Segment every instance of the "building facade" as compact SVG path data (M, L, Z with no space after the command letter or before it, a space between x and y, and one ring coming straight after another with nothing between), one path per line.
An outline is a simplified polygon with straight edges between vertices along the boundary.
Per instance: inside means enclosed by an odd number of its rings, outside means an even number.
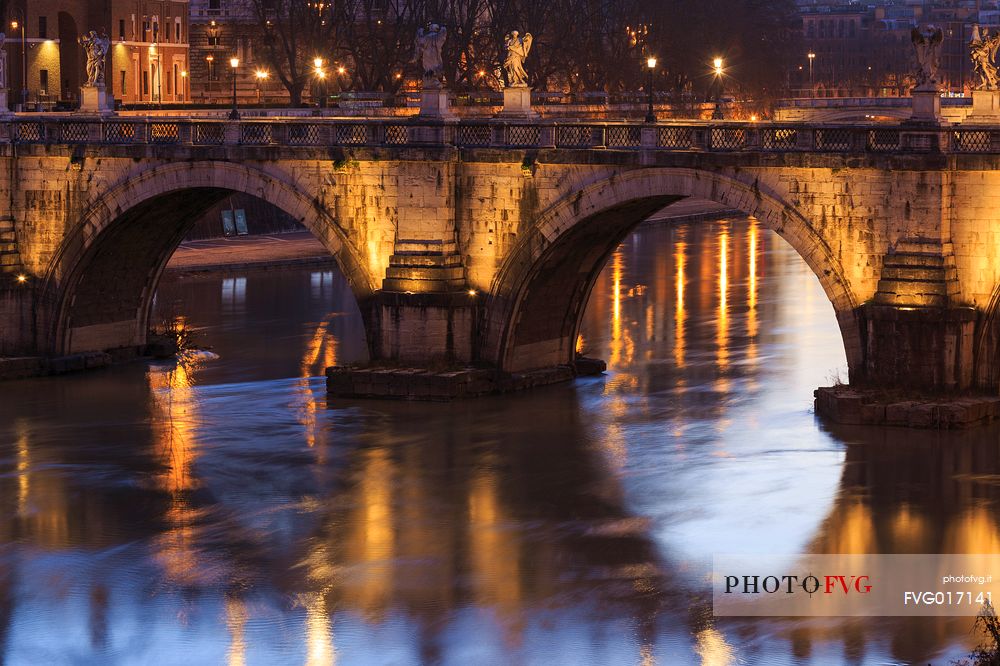
M911 40L911 29L923 24L934 24L943 28L944 38L939 76L943 88L948 94L959 95L969 92L972 76L968 45L975 24L993 33L1000 28L1000 11L995 0L879 0L868 2L851 2L844 0L800 1L802 55L788 78L794 97L906 96L915 83L914 74L916 67Z
M6 23L6 44L9 80L9 101L12 107L26 101L28 109L72 108L78 103L81 85L86 82L86 55L77 40L91 30L107 35L111 42L105 73L107 91L123 104L161 104L186 102L189 98L187 81L189 66L188 23L188 0L14 0L8 4Z
M239 105L259 103L282 103L288 101L288 93L264 63L263 54L258 54L254 46L257 24L251 4L243 0L190 0L191 39L190 99L196 103L223 104L231 102L233 90L233 72L229 60L234 57L240 62L236 70L236 92Z

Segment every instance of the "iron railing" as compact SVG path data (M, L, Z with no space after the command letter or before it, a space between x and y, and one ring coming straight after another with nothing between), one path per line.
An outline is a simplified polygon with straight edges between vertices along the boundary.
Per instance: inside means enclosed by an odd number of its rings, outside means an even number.
M862 154L923 153L1000 153L1000 127L959 126L924 128L887 124L741 122L733 121L644 123L546 120L541 122L518 122L505 119L435 122L418 119L256 119L233 122L183 117L41 118L35 116L0 122L0 143L32 144L153 145L218 146L222 145L307 147L324 146L357 147L395 147L413 145L445 145L463 149L481 148L650 151L741 152L797 152Z

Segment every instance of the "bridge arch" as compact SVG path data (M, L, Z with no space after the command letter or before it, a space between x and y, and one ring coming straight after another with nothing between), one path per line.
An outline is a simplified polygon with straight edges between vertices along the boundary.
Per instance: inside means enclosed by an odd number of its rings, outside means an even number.
M648 168L626 172L588 186L548 207L523 233L494 278L484 323L482 357L504 370L513 372L572 362L575 357L575 341L592 288L612 252L638 224L665 205L686 197L712 200L752 216L784 238L810 266L833 305L842 335L851 376L856 376L863 368L863 343L857 301L839 259L801 212L749 176L741 177L685 168Z
M244 193L265 200L298 220L325 245L347 278L359 304L377 288L361 253L351 242L330 213L319 201L279 177L256 168L224 161L203 161L164 164L132 174L97 194L81 208L85 213L66 234L45 275L44 292L54 306L47 347L57 354L140 346L144 344L153 297L166 263L195 222L199 213L231 193Z

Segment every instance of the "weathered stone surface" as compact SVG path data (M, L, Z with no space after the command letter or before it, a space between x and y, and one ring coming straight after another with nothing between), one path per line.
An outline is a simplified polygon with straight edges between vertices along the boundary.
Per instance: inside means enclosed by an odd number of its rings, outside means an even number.
M847 425L882 425L929 429L958 429L981 425L1000 418L1000 397L989 395L963 395L950 398L943 396L908 399L900 399L897 394L889 395L878 389L855 390L844 386L818 388L814 393L816 414L835 423Z

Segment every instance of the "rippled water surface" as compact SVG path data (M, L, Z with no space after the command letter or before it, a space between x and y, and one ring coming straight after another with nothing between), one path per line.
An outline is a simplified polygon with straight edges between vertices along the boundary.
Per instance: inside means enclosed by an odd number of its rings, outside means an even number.
M168 280L158 293L156 320L179 318L213 354L0 386L0 662L11 664L648 664L949 663L976 643L969 620L713 620L705 577L714 552L1000 552L996 505L998 432L984 429L960 438L901 430L826 428L811 413L811 389L846 375L843 349L831 306L807 266L785 243L752 220L640 228L615 252L593 293L579 344L585 352L609 360L607 375L517 395L451 404L326 400L322 368L365 357L360 317L342 277L331 268Z

